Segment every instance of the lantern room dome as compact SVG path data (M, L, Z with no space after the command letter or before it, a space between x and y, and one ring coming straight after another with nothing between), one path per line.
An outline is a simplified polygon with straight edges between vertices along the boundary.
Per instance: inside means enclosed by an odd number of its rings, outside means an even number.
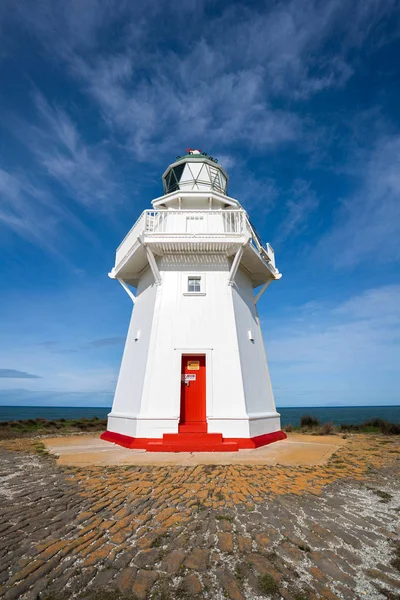
M224 169L218 164L217 160L198 150L187 149L187 154L177 157L177 160L168 167L162 177L164 189L164 193L167 194L180 190L185 191L203 191L212 190L226 195L228 190L228 176Z

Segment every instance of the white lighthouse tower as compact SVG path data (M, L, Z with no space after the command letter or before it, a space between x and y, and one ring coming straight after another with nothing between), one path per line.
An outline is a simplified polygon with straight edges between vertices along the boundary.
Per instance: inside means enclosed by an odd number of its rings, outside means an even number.
M117 249L115 266L109 275L120 282L132 300L134 305L111 413L108 417L108 428L101 438L131 448L139 448L151 451L232 451L244 448L253 448L287 437L280 429L280 417L276 410L257 311L257 303L270 282L282 277L275 265L274 252L269 244L264 246L239 201L227 195L228 175L215 159L197 150L188 149L186 154L168 167L163 176L164 195L152 201L152 209L144 211Z

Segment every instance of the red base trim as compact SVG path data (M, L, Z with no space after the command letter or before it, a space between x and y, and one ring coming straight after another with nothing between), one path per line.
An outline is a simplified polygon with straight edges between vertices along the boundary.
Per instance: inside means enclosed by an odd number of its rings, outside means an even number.
M151 441L154 441L150 438L135 438L121 434L113 432L107 430L100 435L100 438L106 441L108 441L127 448L134 449L146 449L147 444Z
M236 451L240 449L254 449L274 442L280 440L286 439L286 434L282 431L278 431L250 438L223 438L222 434L185 433L169 434L164 434L163 439L145 438L135 438L106 430L100 437L102 439L130 449L144 449L149 452L229 452Z
M226 442L236 442L240 449L252 449L260 447L281 440L286 439L287 435L282 431L280 430L272 433L265 434L251 438L224 438Z

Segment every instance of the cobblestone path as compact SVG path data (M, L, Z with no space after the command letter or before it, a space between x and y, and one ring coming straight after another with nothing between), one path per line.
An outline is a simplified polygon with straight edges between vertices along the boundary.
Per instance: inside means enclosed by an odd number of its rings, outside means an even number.
M289 600L382 599L400 598L400 572L399 517L400 513L399 444L394 437L354 435L334 454L327 465L315 467L253 466L125 467L60 468L54 459L35 453L35 442L27 440L0 443L0 597L9 600L86 598L90 600L151 599L158 600L198 598L244 600L268 598Z

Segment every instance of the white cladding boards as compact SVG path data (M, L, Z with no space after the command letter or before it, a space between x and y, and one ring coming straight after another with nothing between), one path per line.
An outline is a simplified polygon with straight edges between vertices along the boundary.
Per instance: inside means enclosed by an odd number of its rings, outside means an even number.
M148 352L150 342L157 288L154 284L154 279L151 271L148 267L141 278L137 289L136 300L130 323L115 394L112 411L114 413L127 413L135 415L140 411L143 386L147 362Z
M165 417L172 414L178 419L180 410L180 374L182 353L207 353L207 378L212 378L211 385L207 385L207 416L224 415L246 416L245 409L231 288L227 284L230 264L227 258L220 255L194 256L178 256L163 257L159 264L163 284L158 289L159 298L156 304L156 311L143 396L143 412L148 417ZM199 296L187 295L187 279L189 275L202 277L204 294Z
M248 414L271 412L276 412L274 399L260 326L254 299L254 294L250 278L240 267L237 272L233 289L233 302L236 320L237 337L238 341L242 374Z
M227 285L232 260L222 255L194 255L169 255L157 259L162 281L162 285L156 286L151 272L148 268L141 277L137 292L137 299L133 312L108 429L132 437L162 438L163 433L177 432L180 412L180 379L182 354L206 354L206 398L208 431L221 433L226 437L252 437L280 429L279 416L276 412L260 329L258 324L251 281L245 272L239 268L234 286ZM188 295L188 276L201 277L201 294ZM250 329L254 342L248 338Z

